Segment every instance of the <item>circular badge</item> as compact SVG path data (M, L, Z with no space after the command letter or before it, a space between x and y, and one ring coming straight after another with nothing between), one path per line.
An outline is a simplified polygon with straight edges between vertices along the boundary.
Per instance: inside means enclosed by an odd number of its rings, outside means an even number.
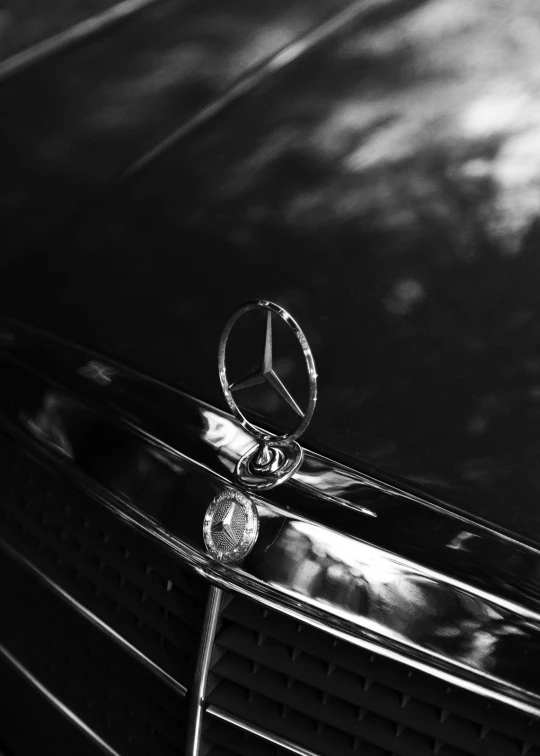
M259 520L256 508L249 497L237 491L231 490L226 490L215 497L209 506L205 515L203 526L203 536L205 545L208 552L214 559L224 563L236 562L242 560L252 549L257 539L259 527Z

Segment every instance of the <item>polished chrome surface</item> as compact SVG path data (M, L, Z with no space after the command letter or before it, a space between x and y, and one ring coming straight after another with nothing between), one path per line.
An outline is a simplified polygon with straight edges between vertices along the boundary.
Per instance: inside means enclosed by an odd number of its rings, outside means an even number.
M20 673L29 684L34 688L56 709L87 736L101 751L109 756L121 756L80 718L48 689L14 656L9 651L4 645L0 643L0 657L7 662Z
M186 756L198 756L205 705L205 699L207 682L215 636L224 592L214 586L210 590L204 621L195 675L193 694L192 698L186 749Z
M239 460L257 441L226 413L93 352L75 347L67 341L8 320L0 321L0 343L5 361L0 361L5 390L0 396L0 414L27 435L29 431L55 453L73 457L72 443L82 444L88 429L97 423L103 431L113 425L127 447L135 442L150 458L164 460L160 470L155 462L144 475L163 477L167 468L179 474L181 461L185 459L224 483L234 481L234 469ZM306 450L302 467L291 481L267 494L271 500L333 529L434 567L479 589L487 590L535 610L540 609L540 549L449 509L437 500L400 488L370 473L360 472ZM108 490L121 494L126 484L109 474L104 481ZM137 509L152 515L156 505L137 492ZM128 474L138 479L143 473L132 468ZM133 496L129 493L122 496L128 506ZM78 467L86 465L81 456Z
M228 489L215 497L209 506L203 521L203 535L206 548L209 554L220 562L227 563L239 562L247 556L255 544L258 536L259 522L256 508L249 497L238 491Z
M243 304L227 321L219 345L219 374L222 387L227 402L233 414L245 429L261 441L270 441L277 445L285 445L301 436L311 421L316 404L317 394L317 376L313 356L305 335L291 315L276 304L263 300ZM266 325L263 360L260 368L250 375L230 383L227 375L226 352L229 335L236 321L245 314L256 309L266 310ZM291 432L278 436L262 432L255 426L249 422L232 396L232 392L248 388L265 382L301 417L301 423ZM272 325L272 314L278 315L293 331L302 348L309 380L309 398L307 408L305 412L300 408L283 383L274 369Z
M303 461L303 450L298 443L293 441L286 446L273 446L272 442L262 444L250 450L243 455L238 462L234 473L236 482L249 490L262 491L268 490L287 481L300 469ZM263 464L267 458L268 462Z
M252 434L259 442L258 448L249 451L239 460L236 470L236 476L239 483L249 488L261 490L269 489L286 481L298 470L304 458L301 447L294 443L306 430L314 413L317 397L317 376L314 359L306 337L292 316L281 307L264 299L242 305L227 321L220 340L218 354L219 377L226 401L233 414L245 430ZM266 312L266 320L263 359L260 367L245 376L230 383L227 372L227 344L233 327L240 318L249 312L260 309ZM233 393L265 383L274 391L277 396L301 418L299 425L288 433L277 435L263 431L248 421L233 397ZM306 411L302 410L284 384L275 369L272 318L275 314L289 326L301 346L309 383L309 393Z
M28 559L16 550L0 537L0 550L19 563L50 590L62 599L79 614L89 621L114 641L180 695L185 696L187 692L187 688L123 637L95 614L78 601L70 594L44 573Z
M166 546L181 559L220 588L231 589L345 639L536 715L540 714L540 682L531 662L540 653L539 551L427 501L309 453L296 477L263 497L252 495L260 521L258 542L240 566L220 564L207 555L201 531L209 500L231 487L235 464L254 441L237 422L215 409L99 357L11 323L4 328L5 359L0 364L4 390L0 398L3 429L103 505ZM100 363L100 370L81 370L91 363Z
M284 749L299 756L318 756L315 752L304 748L289 741L257 727L226 712L214 706L209 706L206 710L206 714L215 718L226 722L244 731L248 732Z

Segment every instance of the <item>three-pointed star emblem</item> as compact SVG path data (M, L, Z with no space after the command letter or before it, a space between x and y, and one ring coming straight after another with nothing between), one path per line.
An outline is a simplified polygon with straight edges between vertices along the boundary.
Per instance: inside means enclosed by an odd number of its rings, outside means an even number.
M204 517L203 530L203 538L207 551L216 559L224 563L240 561L251 551L257 539L259 526L257 510L251 499L239 491L227 489L216 496L209 506Z
M283 383L273 368L272 312L268 311L266 321L266 333L263 359L261 367L239 380L232 383L229 387L231 391L236 391L261 384L266 383L301 417L304 418L305 414L300 408Z
M214 522L211 527L211 532L213 536L223 534L230 540L232 546L236 547L241 540L238 536L238 525L235 531L233 523L236 512L236 507L234 503L231 503L222 518Z

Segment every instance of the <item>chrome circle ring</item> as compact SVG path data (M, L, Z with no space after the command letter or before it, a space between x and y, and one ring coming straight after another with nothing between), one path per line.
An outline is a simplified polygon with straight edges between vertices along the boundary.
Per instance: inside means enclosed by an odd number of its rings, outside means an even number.
M257 300L241 306L227 321L220 340L218 361L220 382L229 408L240 424L262 444L270 444L274 446L288 446L301 436L308 426L314 413L317 397L317 376L314 359L306 337L296 321L289 313L274 303L264 300ZM228 380L226 366L226 348L231 331L238 319L248 312L257 309L267 310L266 337L263 362L260 369L245 379L232 384ZM300 423L291 433L276 435L263 431L248 421L239 408L232 394L232 390L266 382L302 417ZM301 346L309 381L309 396L306 411L301 410L273 369L272 356L272 318L273 314L282 319L293 332Z

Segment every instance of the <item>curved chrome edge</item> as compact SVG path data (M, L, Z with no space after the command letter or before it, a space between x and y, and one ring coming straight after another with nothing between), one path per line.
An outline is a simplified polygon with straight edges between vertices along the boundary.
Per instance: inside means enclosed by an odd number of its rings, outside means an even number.
M272 553L264 536L260 538L255 552L241 567L217 564L206 554L183 541L135 508L76 471L68 467L58 470L58 460L50 460L50 450L42 450L33 457L39 462L45 455L49 457L49 468L67 477L78 488L126 522L160 543L185 564L210 581L218 588L242 595L266 607L286 614L340 639L444 680L450 683L506 704L535 717L540 717L540 691L532 692L526 688L465 664L391 632L383 625L364 621L364 617L336 611L336 607L285 586L274 583L264 577L258 577L250 566L250 559L256 562L261 552ZM258 500L257 505L261 520L268 516L291 517ZM517 663L509 671L510 676L515 675L524 663L530 668L530 660L511 659ZM535 653L540 653L540 638L534 643ZM480 613L490 612L490 608L479 604ZM523 627L537 627L528 619ZM354 542L355 549L363 546L358 542ZM540 681L536 681L535 687L540 689ZM285 530L283 521L278 528ZM365 544L365 548L376 550ZM208 642L200 647L207 648Z
M41 582L50 590L78 613L104 633L128 653L180 695L184 697L188 689L133 645L101 619L78 601L69 593L44 573L28 559L16 550L0 536L0 550L23 567Z
M203 551L202 528L206 508L213 497L229 486L237 457L252 439L225 414L149 379L73 347L39 336L24 329L2 333L0 339L11 355L0 363L5 388L0 397L1 426L37 458L132 526L138 528L220 588L233 590L342 639L540 717L540 680L531 677L531 661L540 657L540 555L538 550L404 494L396 494L352 471L324 466L315 455L308 455L297 485L283 484L283 495L270 492L266 500L254 496L261 524L258 542L241 566L218 565ZM398 541L387 540L387 531L404 505L421 521L423 538L416 531L406 534L402 515ZM114 438L114 451L104 455L100 443ZM443 530L444 542L424 542ZM275 572L280 563L288 565L283 576ZM351 515L353 519L335 520L335 513ZM183 513L182 502L189 502L189 519ZM347 506L333 506L337 498L347 501ZM320 576L319 585L305 576Z
M226 323L222 333L218 349L218 371L223 392L227 403L233 415L247 432L256 437L260 444L285 448L302 436L311 421L317 401L317 375L314 358L306 336L292 315L278 305L267 300L254 300L244 304L231 315ZM309 383L309 396L307 408L304 413L285 390L283 396L296 412L301 415L301 420L297 427L288 433L280 435L261 433L257 427L251 424L234 399L232 393L235 389L228 379L226 358L227 346L232 329L238 320L246 313L263 309L266 313L266 334L264 355L260 369L255 379L265 381L268 374L275 374L273 370L273 338L272 315L276 315L292 330L302 349ZM238 388L247 381L243 378L240 382L236 381L234 385ZM254 379L252 375L247 379L251 385Z
M430 663L426 661L426 656L421 649L407 649L407 653L392 646L380 638L359 635L351 630L346 621L327 616L314 606L300 608L296 599L292 596L285 596L267 589L264 593L253 590L254 586L230 576L218 575L209 570L198 570L199 574L206 577L224 590L239 594L258 603L263 606L281 613L341 640L405 665L410 668L438 678L448 683L504 704L532 717L540 719L540 701L532 704L522 697L524 692L515 686L500 688L490 686L490 680L478 681L464 675L468 671L461 667L464 677L437 664L441 659L432 658Z
M206 714L217 719L224 721L240 729L256 736L299 756L319 756L318 754L295 744L289 741L257 727L226 712L214 706L209 706L206 710Z
M201 638L194 681L194 691L190 709L189 726L186 747L186 756L198 756L200 743L205 705L206 688L212 653L224 593L219 588L211 587L208 599Z
M0 643L0 657L7 662L23 676L26 681L30 684L55 708L68 719L100 748L102 752L110 756L119 756L121 755L105 741L46 687L14 656L10 652L4 645Z
M268 500L333 529L394 552L464 583L497 595L534 612L540 612L540 548L448 508L445 504L401 489L368 473L352 469L304 449L304 462L294 478L277 489L264 494ZM5 318L0 318L0 363L34 376L43 393L52 387L67 391L87 407L93 407L129 434L162 451L171 464L189 462L224 483L234 483L234 470L241 457L258 443L230 415L198 399L89 350L78 347L63 339ZM0 414L20 426L25 401L16 379L12 391L0 394ZM395 527L398 513L401 517L400 526ZM61 428L62 434L69 436L68 428ZM405 522L401 513L405 507L407 512Z

